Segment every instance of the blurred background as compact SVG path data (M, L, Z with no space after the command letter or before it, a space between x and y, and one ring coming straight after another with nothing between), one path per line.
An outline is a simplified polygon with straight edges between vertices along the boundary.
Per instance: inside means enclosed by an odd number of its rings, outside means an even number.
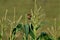
M5 14L5 10L8 9L9 10L8 15L9 16L13 16L13 11L14 9L12 8L16 7L16 15L19 16L20 14L24 14L23 15L29 12L31 8L32 9L33 8L34 0L0 0L0 19L2 15L3 16ZM57 18L58 22L60 20L59 16L60 18L60 0L37 0L37 5L42 7L42 9L44 9L46 13L47 18L50 18L48 19L53 18Z

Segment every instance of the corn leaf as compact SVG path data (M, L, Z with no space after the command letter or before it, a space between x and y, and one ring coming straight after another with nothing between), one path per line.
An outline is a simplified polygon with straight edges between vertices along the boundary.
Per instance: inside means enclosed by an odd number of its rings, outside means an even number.
M58 37L57 40L60 40L60 37Z
M19 32L22 28L23 27L22 24L18 24L16 27L16 28Z
M32 23L30 29L33 30L34 29Z
M0 40L2 37L1 32L0 34Z
M24 26L24 31L26 36L26 40L28 40L29 29L29 25L27 24L25 25Z
M32 29L29 27L29 33L33 40L34 38L35 40L35 36Z
M46 32L42 32L37 38L37 40L41 39L42 40L42 39L47 40L53 40L52 36L48 35Z
M18 30L19 32L22 28L22 24L18 24L16 27L16 28L13 29L12 34L14 34L15 35Z
M17 27L12 30L12 36L11 34L12 40L16 39L15 38L16 33L22 29L22 24L19 24L16 26ZM8 39L10 40L10 38Z

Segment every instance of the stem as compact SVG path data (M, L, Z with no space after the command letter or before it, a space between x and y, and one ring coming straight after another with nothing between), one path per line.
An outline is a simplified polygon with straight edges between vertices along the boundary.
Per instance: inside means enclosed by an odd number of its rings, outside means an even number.
M26 40L25 32L23 36L24 40Z
M36 31L34 27L34 29L35 39L33 40L36 40Z
M3 36L3 23L1 26L1 36ZM3 40L2 37L1 40Z
M1 24L1 35L3 38L3 24ZM2 21L3 23L3 19L2 17ZM1 40L3 40L2 37Z
M56 19L55 17L54 21L55 33L55 37L56 35Z
M15 6L14 9L14 15L13 22L12 24L12 20L11 22L11 26L10 33L10 40L13 40L12 30L13 26L12 27L13 23L16 24L15 23ZM12 36L12 37L11 38L11 36Z
M6 9L5 16L4 20L5 19L6 21L6 17L7 15L8 9Z
M36 40L36 19L34 17L35 22L34 23L34 31L35 39L33 40ZM34 12L36 18L37 8L36 0L35 0L34 7Z
M55 40L56 40L56 31L57 33L56 26L56 19L55 17L54 21L55 33Z
M35 36L35 39L33 40L36 40L36 35L37 37L36 32L36 25L34 24L33 28L34 27L33 31Z
M12 40L12 36L11 38L12 34L12 22L11 24L10 35L10 40Z

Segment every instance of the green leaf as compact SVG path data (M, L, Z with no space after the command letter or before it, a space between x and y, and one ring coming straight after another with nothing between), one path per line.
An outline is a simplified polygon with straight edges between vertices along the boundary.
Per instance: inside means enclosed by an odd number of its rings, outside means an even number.
M22 24L19 24L16 26L17 27L12 30L12 36L11 34L12 40L16 39L15 38L16 33L22 29ZM10 38L9 37L9 39L10 39Z
M16 28L13 29L12 34L14 34L15 35L18 30L19 32L22 28L22 24L18 24L16 27Z
M57 40L60 40L60 37L58 37Z
M52 36L48 35L46 32L42 32L37 38L37 40L41 39L48 40L53 40Z
M16 33L16 28L14 28L12 32L13 35L17 34Z
M22 28L22 24L18 24L16 27L16 28L19 32Z
M1 32L0 34L0 40L2 37Z
M24 26L24 31L26 36L26 40L28 40L29 29L29 25L27 24L25 25Z
M30 26L29 28L29 33L32 38L35 39L35 36L33 30L31 30Z
M34 29L32 23L30 29L33 30Z

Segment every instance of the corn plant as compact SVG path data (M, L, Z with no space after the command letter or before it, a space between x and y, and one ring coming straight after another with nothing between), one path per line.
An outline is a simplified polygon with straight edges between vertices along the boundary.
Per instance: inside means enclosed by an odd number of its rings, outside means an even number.
M40 36L36 39L38 40L53 40L52 36L45 32L41 32Z
M1 32L0 32L0 40L3 40L3 37L6 30L7 28L7 25L9 24L10 26L12 28L10 29L10 37L9 37L9 40L12 40L13 36L11 37L12 34L12 29L13 29L14 24L16 24L15 27L17 24L19 24L20 20L21 20L22 16L19 17L19 19L17 21L15 20L15 8L14 8L14 16L13 16L14 17L12 22L9 18L7 18L8 9L6 9L5 15L2 18L0 21ZM8 22L8 23L7 22ZM7 24L6 24L7 23Z
M14 12L13 21L9 20L11 19L6 19L8 20L11 27L10 31L10 35L9 40L13 40L15 37L12 33L12 29L13 31L16 30L15 27L12 26L17 26L17 24L19 24L20 21L22 17L21 15L16 22L15 17L15 13L16 15L15 10L16 8L14 6ZM15 23L16 25L14 25ZM13 30L13 28L14 28L14 29Z
M0 40L4 40L2 39L4 32L5 34L6 26L6 17L8 10L9 9L6 9L5 16L4 15L0 21L0 25L1 29L0 38L1 36Z
M41 5L40 8L38 8L36 2L38 0L35 0L34 7L33 11L31 8L31 15L32 13L31 22L33 25L33 29L34 27L33 32L35 36L34 40L38 39L37 38L37 34L36 33L39 28L41 25L41 23L43 20L45 16L45 14L41 12ZM36 29L37 29L37 30L36 31ZM39 26L39 25L40 25L40 26Z
M45 16L46 15L40 12L41 8L40 6L39 10L37 7L36 0L35 0L34 7L33 11L31 8L31 14L28 13L25 17L26 21L25 19L25 24L19 24L16 26L17 27L13 29L12 34L13 36L14 34L14 36L13 40L14 40L15 36L17 32L17 31L22 30L23 30L23 40L28 40L28 35L30 35L30 39L33 40L37 40L37 34L36 33L39 28L40 28L41 24L43 21L42 21Z
M47 28L48 31L53 38L53 40L60 40L60 37L57 37L58 33L59 32L57 28L58 28L59 28L60 31L60 28L58 27L57 26L56 21L57 19L55 17L54 21L54 25L53 23L52 26Z

